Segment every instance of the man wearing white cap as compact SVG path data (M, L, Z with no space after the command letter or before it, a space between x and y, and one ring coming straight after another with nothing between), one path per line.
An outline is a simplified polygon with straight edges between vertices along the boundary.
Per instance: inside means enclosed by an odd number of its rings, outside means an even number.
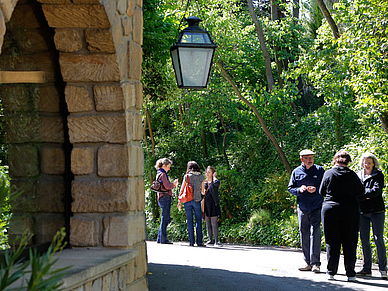
M325 171L324 171L323 167L314 164L314 158L315 152L305 149L300 152L301 165L294 169L291 175L290 181L288 185L288 189L291 194L297 196L298 214L301 243L304 259L307 265L298 269L301 271L312 271L316 273L320 273L321 231L320 227L321 219L321 210L323 198L319 193L319 187Z

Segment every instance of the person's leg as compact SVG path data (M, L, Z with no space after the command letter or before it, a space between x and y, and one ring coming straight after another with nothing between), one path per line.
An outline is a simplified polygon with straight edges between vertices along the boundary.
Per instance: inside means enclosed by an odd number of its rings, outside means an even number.
M194 203L193 205L195 218L196 232L196 239L197 245L203 245L203 240L202 221L202 213L201 204L199 201L198 203L194 201L192 202Z
M386 213L383 212L379 213L373 213L371 219L373 232L374 240L376 245L378 257L379 265L379 271L387 271L387 264L386 249L383 237L385 218L385 214Z
M371 214L362 214L360 218L360 237L362 245L363 259L363 271L368 274L371 274L372 261L372 257L370 241L370 230Z
M160 207L162 211L161 216L161 221L157 239L157 242L164 243L168 241L167 236L167 227L170 221L171 198L171 197L167 196L169 197L161 197L159 200L158 204Z
M307 264L311 266L310 257L310 223L308 215L298 208L298 216L300 233L301 243L302 250L304 259Z
M185 203L184 202L184 207L186 212L187 222L187 226L189 238L189 242L192 246L193 245L195 241L194 234L193 215L193 205L194 201L193 200Z
M205 215L205 219L206 223L207 231L209 239L209 243L212 244L214 243L213 238L212 226L211 222L211 218Z
M327 273L333 276L337 274L339 261L340 257L340 229L338 226L337 215L335 209L329 208L328 209L322 208L322 220L324 233L325 237L327 254Z
M310 213L310 223L312 228L311 239L310 245L311 245L310 255L310 259L311 265L315 265L320 266L321 264L320 260L321 246L321 226L320 228L321 222L321 208L315 210Z
M344 263L347 277L355 277L356 273L355 268L357 248L358 239L359 223L360 220L358 207L354 209L350 209L342 214L345 219L341 225L341 238L343 249L344 259Z
M215 243L219 243L218 235L219 233L217 219L219 218L216 216L212 217L211 216L211 221L212 227L214 231Z

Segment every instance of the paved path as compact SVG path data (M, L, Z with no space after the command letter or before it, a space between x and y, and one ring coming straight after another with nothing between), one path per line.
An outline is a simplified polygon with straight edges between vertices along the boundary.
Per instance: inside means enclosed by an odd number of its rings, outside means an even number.
M374 266L372 278L357 278L357 282L353 283L347 282L342 260L340 261L339 274L335 276L335 281L327 281L326 268L326 254L322 253L321 257L322 265L320 274L298 271L298 267L303 266L302 252L298 250L275 247L255 247L235 245L225 245L221 247L191 247L186 243L175 243L171 245L163 245L148 241L147 246L149 291L249 291L257 290L264 291L276 291L285 290L289 291L310 290L358 290L379 291L388 290L388 281L380 279L378 269ZM361 269L361 262L357 262L356 270Z

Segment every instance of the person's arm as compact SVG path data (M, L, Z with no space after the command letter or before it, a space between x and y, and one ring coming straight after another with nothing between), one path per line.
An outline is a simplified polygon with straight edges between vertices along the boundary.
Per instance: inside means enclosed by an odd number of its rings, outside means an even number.
M175 187L174 183L172 183L168 180L166 175L163 173L162 173L159 178L160 181L162 181L163 185L166 190L170 190L174 188Z
M371 199L380 196L378 195L382 195L382 189L384 186L384 177L382 173L381 172L377 172L379 173L374 177L372 177L373 181L371 186L369 187L365 187L365 196L363 196L367 199Z
M301 191L301 187L298 187L297 184L295 177L294 170L291 175L290 180L288 186L288 190L290 193L291 194L296 196L300 196L302 195Z

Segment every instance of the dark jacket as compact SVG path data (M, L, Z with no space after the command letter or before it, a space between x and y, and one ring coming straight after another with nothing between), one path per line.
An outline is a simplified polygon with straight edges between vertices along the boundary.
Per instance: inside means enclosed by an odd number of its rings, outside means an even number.
M382 192L384 185L384 177L380 169L373 168L371 175L365 178L364 175L364 169L358 172L357 174L361 181L363 185L365 190L363 194L359 197L360 209L362 214L374 213L379 212L384 212L385 208L384 201L382 196Z
M210 195L211 196L213 200L215 205L218 205L220 202L218 192L220 184L220 180L216 179L209 185L211 185L209 189L207 191L206 195ZM207 187L208 183L206 181L205 184L205 189L207 189L208 185Z
M364 188L361 182L356 173L347 167L336 166L331 169L325 172L322 181L320 188L320 194L325 197L323 204L338 205L351 207L353 206L358 208L358 197L364 193Z
M319 187L323 176L325 171L324 171L323 167L314 164L313 166L308 169L303 164L298 167L294 169L291 175L290 180L288 186L288 191L293 195L297 196L297 201L299 208L303 211L312 211L317 209L321 207L323 201L323 197L319 193ZM299 188L303 185L310 186L315 186L317 190L313 193L308 192L307 190L301 193Z

